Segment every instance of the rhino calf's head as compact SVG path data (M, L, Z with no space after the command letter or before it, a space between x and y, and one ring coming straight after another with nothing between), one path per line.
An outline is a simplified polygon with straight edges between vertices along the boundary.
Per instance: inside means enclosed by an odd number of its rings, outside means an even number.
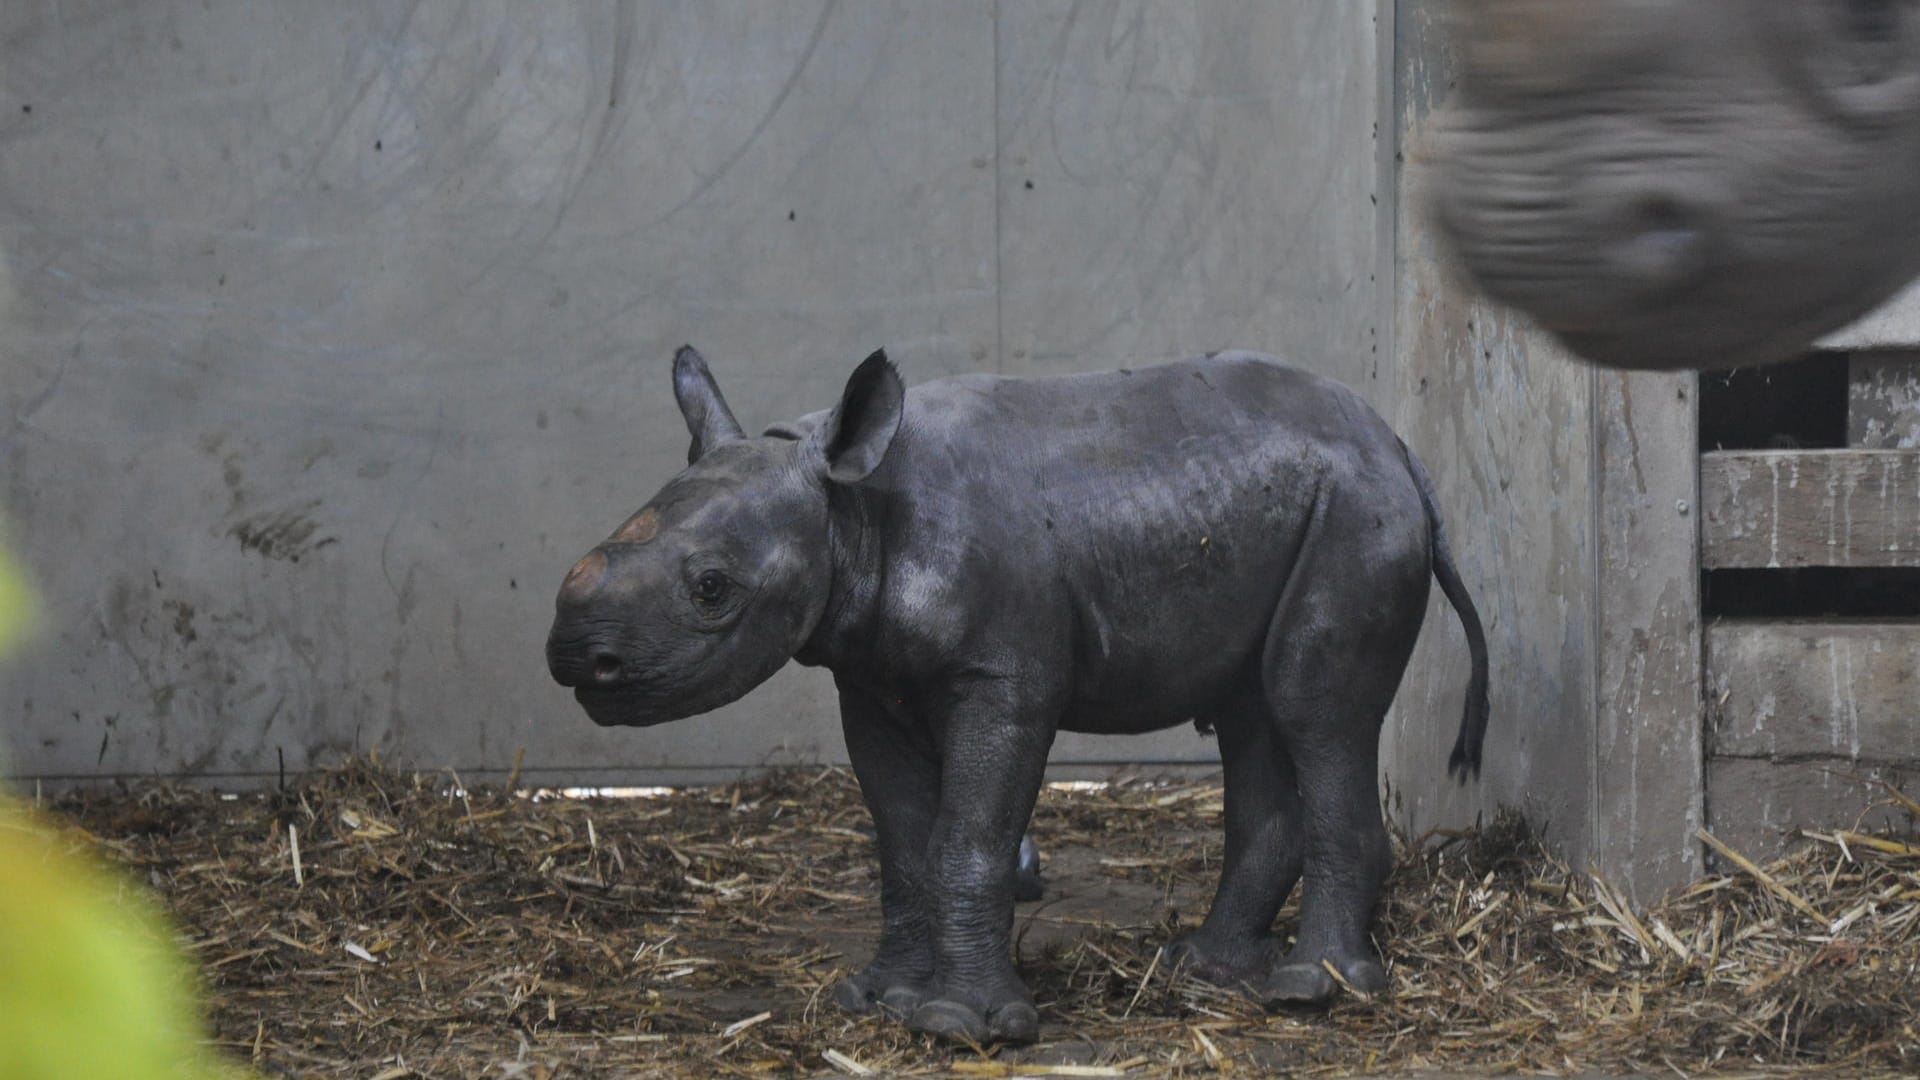
M1913 0L1457 0L1458 77L1453 98L1433 124L1431 205L1437 230L1473 280L1492 297L1524 310L1581 356L1606 365L1649 368L1722 367L1787 359L1887 299L1920 270L1920 2Z
M904 400L899 377L881 352L856 369L838 405L818 427L753 438L744 435L698 352L686 346L674 360L674 391L692 436L688 467L569 571L559 591L545 653L550 671L598 724L645 726L703 713L738 699L775 673L805 644L822 618L833 583L828 508L829 485L858 483L878 466L899 424Z

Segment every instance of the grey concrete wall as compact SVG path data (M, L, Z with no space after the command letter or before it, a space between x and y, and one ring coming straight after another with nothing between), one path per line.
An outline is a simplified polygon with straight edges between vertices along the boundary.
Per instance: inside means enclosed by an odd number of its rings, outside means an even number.
M1392 811L1414 833L1507 805L1521 808L1576 861L1586 858L1592 835L1595 585L1592 374L1512 314L1480 301L1452 277L1440 257L1422 205L1422 150L1426 119L1446 90L1451 63L1444 32L1445 0L1405 0L1397 6L1394 115L1402 154L1396 264L1395 423L1434 476L1458 561L1485 623L1491 653L1492 711L1482 782L1457 788L1440 780L1456 733L1467 657L1459 626L1438 591L1383 748Z
M560 572L678 468L686 442L664 376L673 345L698 342L749 424L826 406L854 360L884 343L914 381L965 370L1046 371L1103 367L1235 344L1283 352L1392 406L1399 377L1382 354L1381 203L1393 200L1374 140L1381 88L1372 3L1005 0L419 4L105 0L0 7L1 444L9 541L37 576L47 617L0 699L16 774L262 775L372 748L422 765L498 771L524 746L529 776L546 780L686 779L769 762L837 760L842 750L826 682L794 668L720 714L648 731L596 731L544 676L539 649ZM1063 738L1056 760L1209 759L1212 746L1186 731L1124 742ZM1470 417L1429 427L1435 473L1455 474L1475 457ZM1458 686L1458 665L1433 663L1423 685ZM1473 554L1476 583L1512 551ZM1530 664L1556 664L1566 646L1546 641ZM1479 474L1448 493L1491 488ZM1457 508L1463 528L1489 507Z

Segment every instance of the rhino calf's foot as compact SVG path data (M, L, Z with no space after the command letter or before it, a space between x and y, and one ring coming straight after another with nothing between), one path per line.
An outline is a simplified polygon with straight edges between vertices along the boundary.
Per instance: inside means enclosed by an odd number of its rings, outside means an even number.
M1258 988L1258 996L1264 1006L1270 1009L1286 1006L1323 1005L1330 1002L1340 987L1320 959L1306 960L1290 957L1270 971ZM1354 960L1332 960L1342 977L1354 990L1367 994L1376 994L1387 990L1388 980L1382 964L1370 957Z
M1264 975L1274 968L1276 956L1275 943L1268 937L1229 938L1209 934L1204 928L1176 936L1162 948L1162 961L1170 970L1186 974L1211 984L1232 989L1245 989L1260 984Z
M877 972L871 969L840 980L832 990L833 1000L842 1008L860 1015L884 1014L898 1020L912 1015L930 995L926 982L905 976Z
M1031 1002L1018 998L990 1006L983 1011L965 1002L950 998L938 998L923 1002L907 1019L908 1029L961 1044L1024 1044L1036 1041L1039 1024L1037 1010Z

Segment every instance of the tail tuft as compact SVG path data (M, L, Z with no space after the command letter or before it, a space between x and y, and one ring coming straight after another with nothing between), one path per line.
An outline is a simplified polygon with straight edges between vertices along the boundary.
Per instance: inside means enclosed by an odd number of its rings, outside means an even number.
M1448 773L1461 783L1478 778L1482 767L1484 739L1489 720L1489 682L1487 649L1484 631L1477 611L1454 562L1437 506L1437 498L1429 477L1403 440L1402 448L1423 503L1430 526L1434 576L1461 622L1469 649L1471 669L1460 729L1448 762Z

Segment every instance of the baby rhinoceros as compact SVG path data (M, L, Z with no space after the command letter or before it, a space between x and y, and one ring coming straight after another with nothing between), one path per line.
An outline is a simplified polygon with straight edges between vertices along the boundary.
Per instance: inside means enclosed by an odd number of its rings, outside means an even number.
M674 361L674 392L693 436L688 467L567 574L547 648L551 673L600 725L650 725L705 712L740 698L791 660L829 668L837 682L846 746L878 833L883 931L871 965L835 988L835 1000L854 1011L885 1010L918 1031L974 1042L1034 1040L1039 1016L1010 956L1012 870L1056 731L1138 734L1195 720L1217 731L1225 775L1225 856L1216 899L1202 926L1168 945L1169 961L1272 1003L1327 1001L1339 977L1364 992L1387 985L1367 932L1390 855L1375 792L1378 733L1421 628L1434 577L1465 627L1473 667L1451 770L1478 774L1486 716L1486 655L1479 619L1450 558L1429 482L1405 445L1354 392L1261 354L1225 353L1145 369L1039 378L968 375L906 388L882 352L857 366L835 408L746 437L697 352L684 347ZM1307 883L1293 947L1271 931L1278 909L1303 874Z

